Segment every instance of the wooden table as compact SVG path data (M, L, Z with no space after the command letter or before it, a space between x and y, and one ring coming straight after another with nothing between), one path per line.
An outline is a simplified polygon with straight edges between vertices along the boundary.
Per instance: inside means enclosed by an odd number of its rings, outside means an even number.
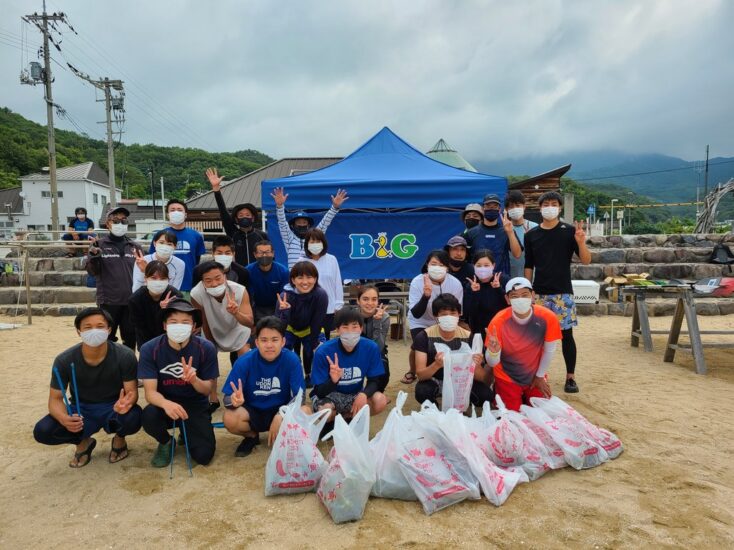
M734 343L702 343L701 334L712 334L733 335L734 331L728 330L712 330L700 331L698 323L693 290L690 285L655 285L653 286L626 286L621 289L623 296L634 296L634 306L631 335L631 346L638 347L640 339L642 339L645 352L653 352L652 334L668 334L668 339L665 350L664 362L673 362L677 350L692 353L697 374L705 374L707 370L702 348L734 348ZM650 327L646 300L647 296L676 299L676 306L670 330L651 330ZM688 334L690 344L679 344L680 334ZM681 331L682 322L685 316L688 331Z

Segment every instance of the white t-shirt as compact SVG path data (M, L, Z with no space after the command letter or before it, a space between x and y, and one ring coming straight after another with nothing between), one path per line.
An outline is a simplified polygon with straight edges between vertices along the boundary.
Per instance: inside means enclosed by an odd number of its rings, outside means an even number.
M443 282L439 284L432 281L432 292L427 305L426 310L421 317L415 318L410 310L419 302L423 295L424 278L424 274L420 274L412 280L409 289L409 304L408 321L411 329L418 328L426 328L437 323L431 309L434 299L441 294L451 294L458 299L459 304L463 304L463 287L457 278L447 274Z
M166 265L169 271L169 284L179 291L183 281L185 266L185 262L172 254ZM132 291L133 293L142 286L145 286L145 281L144 272L140 270L135 263L133 270L133 276ZM145 260L149 263L154 260L162 261L153 254L144 255Z
M307 261L316 266L319 276L318 283L326 292L329 300L327 310L327 314L332 314L343 307L344 303L343 288L343 283L338 262L335 256L327 253L322 256L317 260L312 258L304 257L300 258L299 261Z

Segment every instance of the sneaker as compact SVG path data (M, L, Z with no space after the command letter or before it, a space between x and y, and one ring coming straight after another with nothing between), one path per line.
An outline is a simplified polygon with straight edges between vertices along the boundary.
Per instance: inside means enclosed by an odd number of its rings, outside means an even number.
M151 461L151 465L156 468L162 468L166 467L170 464L171 460L172 450L172 445L175 445L175 441L171 438L168 443L164 444L159 444L155 453Z
M241 443L238 446L235 452L235 457L245 457L250 455L256 446L260 444L259 436L257 437L245 437Z
M570 378L571 379L567 379L564 388L565 393L577 393L579 392L579 388L574 379Z
M312 388L313 388L313 384L311 380L311 376L310 375L306 375L305 378L305 385L307 389Z

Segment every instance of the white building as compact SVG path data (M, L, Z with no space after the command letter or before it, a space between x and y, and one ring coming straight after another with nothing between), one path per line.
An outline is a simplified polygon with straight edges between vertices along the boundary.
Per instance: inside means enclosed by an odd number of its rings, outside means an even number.
M91 161L81 164L57 169L58 206L60 229L65 229L69 221L74 218L74 210L78 207L86 208L89 218L98 226L100 218L104 215L104 209L109 199L110 192L107 175L101 167ZM20 195L23 200L22 211L13 212L15 230L32 230L43 231L52 230L51 221L51 200L49 174L45 172L20 177L21 189ZM121 201L121 193L117 189L117 201Z

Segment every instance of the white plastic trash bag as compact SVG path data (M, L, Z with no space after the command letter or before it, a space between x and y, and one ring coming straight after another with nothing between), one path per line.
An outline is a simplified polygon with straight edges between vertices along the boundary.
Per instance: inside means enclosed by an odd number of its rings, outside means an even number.
M560 462L551 456L551 452L526 423L527 418L515 411L504 409L504 404L500 410L503 418L512 424L522 435L522 459L521 468L528 476L531 481L536 480L554 467L560 468L566 466L562 451L560 451ZM555 444L552 445L557 448Z
M371 489L376 479L374 461L369 449L369 431L370 409L366 404L353 418L349 425L340 414L335 420L334 430L323 439L325 440L333 436L334 446L329 455L329 464L319 483L317 494L336 524L362 519Z
M481 334L475 334L471 349L466 343L462 343L460 349L452 351L446 344L436 343L435 348L437 353L443 353L443 382L441 408L443 412L454 409L464 412L470 406L470 395L476 366L473 360L473 354L481 354L482 350Z
M285 414L266 465L265 486L265 496L300 493L314 491L326 467L326 463L316 444L321 431L329 416L331 410L325 409L309 416L301 409L302 397L301 389L292 402L280 410Z

